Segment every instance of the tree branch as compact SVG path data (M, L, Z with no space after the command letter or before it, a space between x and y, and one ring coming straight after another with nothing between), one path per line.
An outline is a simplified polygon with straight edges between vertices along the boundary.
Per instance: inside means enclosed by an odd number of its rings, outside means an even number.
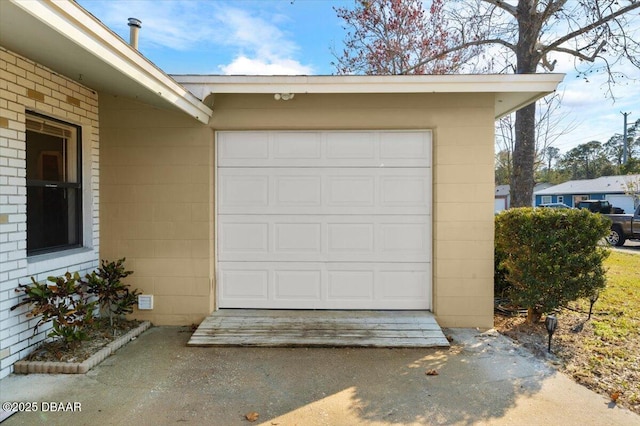
M570 33L560 38L546 47L545 51L554 50L558 50L557 48L563 43L602 25L630 11L640 7L640 2L634 2L625 7L622 8L613 13L598 20L588 25Z
M584 54L577 50L558 47L553 48L552 50L558 52L566 53L574 56L589 62L594 62L596 58L605 46L606 42L603 40L596 49L591 56L584 55Z
M505 2L501 0L482 0L486 3L492 4L493 5L507 12L513 16L515 17L517 13L517 9L516 7Z
M516 46L504 40L500 39L488 39L484 40L479 40L468 42L463 43L457 46L444 50L440 52L436 55L430 57L419 62L415 65L407 69L401 71L399 74L406 74L423 65L434 60L441 58L449 54L466 49L470 47L477 46L492 44L499 44L504 46L510 49L515 52Z
M543 13L542 12L542 17L541 21L546 22L548 18L554 14L555 13L562 9L567 2L567 0L561 0L557 1L550 1L547 5Z

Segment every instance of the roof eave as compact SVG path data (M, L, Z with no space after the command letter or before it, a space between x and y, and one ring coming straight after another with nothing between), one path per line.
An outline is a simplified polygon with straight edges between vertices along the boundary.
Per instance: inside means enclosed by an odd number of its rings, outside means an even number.
M140 53L130 46L93 16L73 1L59 1L45 0L36 2L30 1L10 0L11 4L30 15L72 43L80 47L104 64L141 87L146 92L146 96L153 96L206 124L213 113L209 108L191 93L149 61ZM12 31L10 27L2 31ZM16 27L13 31L21 31Z
M539 99L556 90L557 86L564 78L564 74L522 74L518 75L492 74L490 75L427 75L395 76L235 76L213 75L174 75L173 78L202 99L212 94L224 93L245 94L302 93L345 94L368 93L493 93L495 98L495 118L500 118Z

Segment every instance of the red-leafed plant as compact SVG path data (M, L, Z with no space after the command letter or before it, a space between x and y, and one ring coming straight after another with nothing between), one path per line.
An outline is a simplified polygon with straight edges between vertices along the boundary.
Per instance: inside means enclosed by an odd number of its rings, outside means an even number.
M52 320L52 331L48 333L48 337L59 338L68 346L87 338L86 329L93 321L96 302L90 301L87 293L77 272L73 274L68 272L60 277L48 277L46 282L40 283L31 277L32 283L28 285L20 284L16 291L24 294L24 298L17 304L9 308L13 310L24 305L30 305L30 310L26 316L31 317L39 317L38 321L34 327L34 335L40 326Z

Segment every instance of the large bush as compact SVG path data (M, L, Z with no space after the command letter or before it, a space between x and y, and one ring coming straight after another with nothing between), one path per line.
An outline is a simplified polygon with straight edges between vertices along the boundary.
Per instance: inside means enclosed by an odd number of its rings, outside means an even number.
M590 296L605 286L606 282L603 260L608 256L609 250L599 245L600 241L609 233L610 221L604 216L592 213L587 210L568 210L520 208L504 211L495 218L495 249L497 258L496 267L498 276L507 282L506 293L514 303L528 309L528 322L537 322L543 313L548 312L578 298Z

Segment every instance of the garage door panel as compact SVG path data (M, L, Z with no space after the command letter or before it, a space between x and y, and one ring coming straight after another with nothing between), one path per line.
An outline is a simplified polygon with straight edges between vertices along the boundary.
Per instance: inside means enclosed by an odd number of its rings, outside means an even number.
M398 262L423 262L430 259L430 225L426 216L376 216L304 215L267 215L263 216L247 215L219 216L218 229L222 243L218 252L218 259L222 261L300 261L304 262L316 260L354 262L366 261L377 262L391 261Z
M264 209L268 207L270 202L269 197L270 179L268 175L262 174L255 174L251 175L236 175L231 177L221 176L218 187L219 191L219 196L218 203L221 208L230 207L242 211L246 211L249 209Z
M374 160L376 157L376 145L375 137L369 132L333 132L326 134L326 158L329 160L366 160Z
M327 243L329 252L343 253L348 252L373 253L375 249L374 245L375 235L375 225L371 223L327 223Z
M286 133L274 133L275 138L272 142L273 152L273 158L277 160L283 159L288 160L321 160L321 143L320 134L316 133L302 132L288 132Z
M400 206L405 207L418 207L427 208L428 202L430 184L430 180L426 179L423 174L418 176L413 175L403 176L397 174L388 176L384 176L380 178L381 205L392 207Z
M430 133L421 131L391 131L385 132L347 131L313 132L218 132L216 139L218 150L217 162L219 168L230 167L382 167L431 167L431 152ZM247 139L242 138L246 133Z
M429 229L426 223L383 223L379 225L379 232L381 243L380 249L384 256L391 256L402 252L401 256L405 255L420 254L424 256L429 256Z
M230 299L238 299L267 300L269 293L269 278L270 272L266 265L259 265L255 268L246 268L239 264L231 264L221 270L220 279L225 285L220 287L222 290L220 295L223 300Z
M394 132L392 133L380 133L380 159L386 161L403 159L406 160L422 160L426 164L431 164L430 155L431 149L427 133L405 132Z
M306 270L274 269L274 299L281 301L314 300L321 300L322 276L322 272L318 264L316 269Z
M247 214L426 214L431 212L430 198L431 178L425 169L416 168L398 169L391 168L379 169L342 169L338 168L300 169L227 168L218 170L218 186L220 190L218 201L218 215Z
M247 164L268 161L270 157L269 142L269 137L268 133L262 132L226 132L217 134L217 145L218 165L222 166L225 164Z
M327 300L359 300L363 301L370 300L374 300L375 280L374 270L369 269L361 270L329 270L327 275L328 287Z
M219 267L224 273L220 274L220 285L222 289L236 288L243 284L251 293L244 294L236 289L223 293L225 308L284 309L424 309L429 306L429 288L424 281L429 279L431 272L430 263L395 263L292 262L220 262Z
M274 209L281 209L285 207L305 207L309 210L313 211L321 206L322 198L322 178L318 176L301 176L298 174L289 176L285 175L273 176L273 184L275 193L273 196L272 202L268 203Z
M278 253L303 252L309 252L315 255L319 254L322 249L322 223L319 221L315 223L268 223L273 227L274 243L273 252Z
M256 253L265 254L270 251L269 236L271 232L269 224L255 217L250 217L244 222L228 223L230 222L221 223L220 232L220 244L218 248L221 253L233 253L237 256L242 257L249 253Z
M424 300L427 296L427 287L422 284L428 280L427 271L413 270L404 270L395 266L384 268L379 273L382 297L386 299L409 300L415 298Z
M349 208L354 207L367 207L369 211L375 205L376 193L376 179L372 176L326 176L326 188L324 192L326 195L326 203L327 207Z

